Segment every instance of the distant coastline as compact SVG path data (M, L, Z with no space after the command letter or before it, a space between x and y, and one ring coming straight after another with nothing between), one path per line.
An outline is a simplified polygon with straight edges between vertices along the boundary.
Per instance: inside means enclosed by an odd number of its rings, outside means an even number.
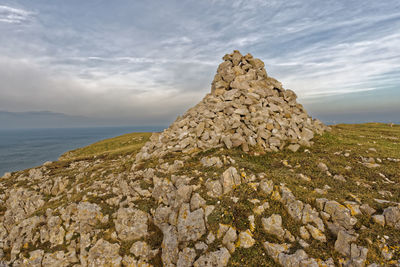
M98 141L128 133L137 132L155 132L164 130L165 126L121 126L119 127L79 127L67 128L13 129L0 129L0 177L6 172L11 172L34 167L42 164L47 161L56 161L60 155L70 150L85 146Z
M13 128L0 129L0 177L6 172L12 172L34 167L38 166L47 161L54 161L65 152L88 145L101 140L133 132L158 132L164 130L167 126L108 126L106 127L76 127L54 128L21 128L11 129ZM327 121L323 121L328 125L340 124L345 122ZM395 124L400 124L400 122L392 122ZM357 123L344 123L347 124L359 124Z

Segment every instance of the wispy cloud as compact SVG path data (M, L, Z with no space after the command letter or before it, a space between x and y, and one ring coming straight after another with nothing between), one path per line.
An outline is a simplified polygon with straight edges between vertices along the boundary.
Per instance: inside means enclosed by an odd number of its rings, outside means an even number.
M25 10L8 6L0 5L0 22L4 23L19 24L26 22L30 20L33 14L34 13Z
M400 6L397 0L390 0L382 2L344 1L322 2L318 0L302 1L223 0L187 1L183 4L177 1L156 1L149 3L128 1L123 5L115 5L105 0L101 0L94 4L89 1L79 2L62 1L56 5L50 1L24 2L0 6L0 33L8 38L0 38L0 75L5 82L0 89L0 104L2 108L50 110L80 115L140 117L155 121L170 120L200 100L210 89L210 84L223 55L237 48L244 53L249 52L265 61L268 74L282 81L285 87L295 90L303 102L314 103L320 99L333 99L337 96L354 93L378 95L383 91L400 84L400 73L395 71L400 68ZM18 27L31 20L34 15L39 17L30 27ZM366 98L359 98L360 104L371 105ZM25 78L17 83L18 75ZM11 65L14 73L8 73Z
M298 89L303 97L308 97L320 95L342 94L344 93L369 90L377 90L383 88L376 81L384 79L387 73L400 68L400 55L398 48L400 45L400 34L393 34L374 40L368 40L356 41L329 46L325 46L313 45L306 50L290 54L287 60L284 64L279 64L279 58L272 63L287 71L283 74L283 79L288 86ZM400 76L390 78L396 80L400 83ZM296 69L296 72L287 70Z

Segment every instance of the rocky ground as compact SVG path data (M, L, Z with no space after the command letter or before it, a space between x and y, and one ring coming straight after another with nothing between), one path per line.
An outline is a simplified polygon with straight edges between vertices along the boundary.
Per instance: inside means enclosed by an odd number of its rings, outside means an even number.
M379 124L326 126L318 120L312 119L297 101L294 91L284 89L278 81L268 76L261 60L234 51L223 58L212 83L211 93L161 133L137 133L102 141L91 146L66 153L56 162L48 162L39 167L4 175L0 180L0 265L29 266L221 266L400 266L400 126Z
M150 266L236 266L365 266L399 266L400 245L400 125L367 124L363 125L340 125L332 127L332 131L314 138L314 146L293 152L289 150L251 155L239 149L219 148L193 154L172 153L164 158L135 163L135 156L150 134L133 134L105 141L68 153L58 161L45 164L39 167L6 175L0 179L0 266Z

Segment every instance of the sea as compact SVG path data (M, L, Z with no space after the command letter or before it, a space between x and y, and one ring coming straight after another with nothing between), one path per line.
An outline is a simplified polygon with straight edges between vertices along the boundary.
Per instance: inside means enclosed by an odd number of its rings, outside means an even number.
M65 128L33 129L0 129L0 178L6 172L11 172L39 166L48 161L55 161L65 152L88 145L101 140L133 132L159 132L166 128L162 126L142 127L127 127L103 127L81 128Z

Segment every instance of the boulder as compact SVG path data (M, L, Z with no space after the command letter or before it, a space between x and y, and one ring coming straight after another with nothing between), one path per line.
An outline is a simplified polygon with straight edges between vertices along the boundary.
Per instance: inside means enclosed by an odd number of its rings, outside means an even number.
M274 214L267 218L262 218L261 223L262 221L263 230L267 233L273 235L275 235L277 238L282 240L284 236L285 232L283 228L282 227L282 220L281 216L277 214Z
M96 242L96 243L89 251L87 262L89 267L102 266L121 266L122 257L119 254L119 250L120 246L117 244L112 244L107 241L101 239Z
M148 215L144 212L140 210L131 208L120 208L117 212L115 221L114 219L115 226L118 236L121 240L128 241L137 240L147 235L148 224Z
M400 229L400 207L396 206L398 207L392 206L394 207L389 207L384 210L383 215L385 218L386 224L391 227L393 227L397 229Z

